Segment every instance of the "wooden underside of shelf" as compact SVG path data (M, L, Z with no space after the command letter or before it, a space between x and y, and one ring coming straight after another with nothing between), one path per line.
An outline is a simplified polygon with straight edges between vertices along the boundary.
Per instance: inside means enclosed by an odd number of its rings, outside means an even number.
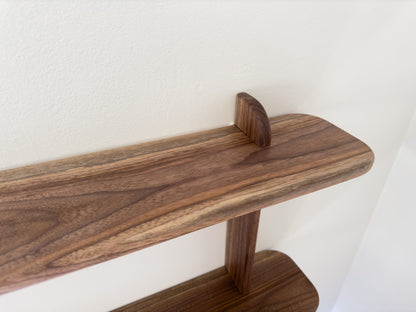
M373 153L366 144L321 118L298 113L270 118L272 140L270 146L262 148L256 145L234 125L193 134L69 158L0 172L0 294L123 255L217 223L225 221L260 209L358 176L369 170L373 161Z
M221 311L236 311L256 312L260 311L299 312L315 312L319 303L318 293L310 281L292 260L285 254L275 251L265 250L255 255L252 277L252 290L246 295L242 295L235 286L232 279L224 267L215 270L173 287L117 309L112 312L164 312L171 311L182 312L187 311L198 312Z

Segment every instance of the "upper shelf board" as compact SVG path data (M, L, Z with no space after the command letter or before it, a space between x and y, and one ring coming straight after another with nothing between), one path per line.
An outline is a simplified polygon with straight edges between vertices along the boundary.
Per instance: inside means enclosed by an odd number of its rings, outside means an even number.
M212 130L69 158L0 172L0 294L129 253L226 220L359 176L370 169L374 158L371 149L364 143L323 119L308 115L292 114L270 118L272 139L270 147L261 148L255 144L234 125Z

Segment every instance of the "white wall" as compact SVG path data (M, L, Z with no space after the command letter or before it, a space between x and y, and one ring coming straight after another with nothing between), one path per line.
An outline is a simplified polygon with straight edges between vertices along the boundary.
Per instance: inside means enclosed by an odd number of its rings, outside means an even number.
M416 207L414 198L416 187L416 114L415 114L408 132L393 166L388 179L372 217L359 250L347 277L336 305L333 312L347 312L351 311L364 312L368 311L387 312L395 311L400 312L415 311L416 303L416 245L415 241L416 235Z
M416 4L411 2L377 1L258 1L252 0L218 1L171 1L61 0L57 1L0 1L0 161L1 169L185 133L231 124L233 119L235 94L240 91L248 91L263 103L270 116L292 112L310 113L324 117L368 143L375 150L376 162L371 172L355 180L263 210L257 249L275 248L288 253L313 281L320 293L320 311L330 311L335 302L382 188L414 109L416 64L415 60ZM221 224L175 240L11 293L0 296L0 311L101 311L114 308L222 265L224 253L225 225Z

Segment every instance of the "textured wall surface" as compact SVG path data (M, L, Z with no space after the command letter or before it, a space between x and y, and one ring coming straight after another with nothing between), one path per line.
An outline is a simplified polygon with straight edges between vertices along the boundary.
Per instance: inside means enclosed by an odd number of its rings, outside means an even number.
M414 109L416 64L416 44L413 38L416 31L416 3L396 1L258 1L250 0L228 1L146 1L86 0L36 1L0 1L0 169L4 169L134 143L231 124L233 120L235 94L240 91L249 92L263 103L270 116L293 112L309 113L323 117L368 143L375 152L376 161L371 172L355 180L263 210L257 249L272 248L287 252L313 281L320 293L320 311L330 311L335 303L389 172ZM8 294L0 297L0 311L102 311L114 308L222 265L224 253L225 225L221 224L169 242Z

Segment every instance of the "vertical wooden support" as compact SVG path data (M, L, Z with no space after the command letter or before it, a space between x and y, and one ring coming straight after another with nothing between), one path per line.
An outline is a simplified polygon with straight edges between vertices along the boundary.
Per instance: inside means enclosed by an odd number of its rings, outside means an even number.
M247 294L250 289L250 280L254 259L258 227L260 214L260 210L227 221L226 255L225 266L232 277L236 286L242 294Z
M242 294L247 294L250 289L250 278L253 265L257 236L260 213L260 210L229 220L227 224L226 253L225 266L232 277L236 286ZM246 93L239 93L236 98L235 125L249 137L254 143L260 147L266 147L271 145L271 128L268 116L262 105L253 97Z
M265 147L270 146L271 142L271 128L270 124L269 119L265 110L261 104L255 98L250 95L246 93L239 93L236 98L235 121L235 125L243 132L256 144L261 147Z

